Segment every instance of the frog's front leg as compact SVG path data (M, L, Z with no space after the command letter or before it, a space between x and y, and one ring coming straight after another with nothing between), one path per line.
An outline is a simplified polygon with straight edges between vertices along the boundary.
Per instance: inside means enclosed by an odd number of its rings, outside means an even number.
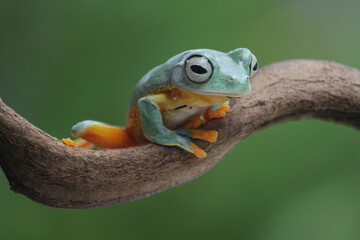
M160 108L160 106L165 106L169 100L165 94L156 94L158 95L147 96L142 98L138 100L138 105L141 121L143 132L146 138L152 142L162 145L171 146L178 146L194 154L199 158L206 157L206 152L193 143L192 143L190 138L198 138L203 139L204 137L198 132L185 132L186 130L182 129L173 131L164 126Z

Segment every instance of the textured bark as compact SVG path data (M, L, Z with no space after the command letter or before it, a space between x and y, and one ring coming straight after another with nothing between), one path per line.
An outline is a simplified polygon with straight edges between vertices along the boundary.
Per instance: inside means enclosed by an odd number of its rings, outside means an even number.
M208 152L208 157L199 160L193 155L175 147L166 147L153 144L125 149L109 150L91 150L68 147L58 140L32 125L0 101L0 164L9 181L12 190L21 193L35 201L49 206L63 208L92 208L139 199L189 181L209 170L237 143L256 130L280 121L302 117L315 117L339 122L360 128L360 71L340 64L323 61L303 60L295 60L278 63L262 68L252 80L253 93L236 100L231 110L225 118L210 121L204 128L218 130L220 139L215 143L196 142Z

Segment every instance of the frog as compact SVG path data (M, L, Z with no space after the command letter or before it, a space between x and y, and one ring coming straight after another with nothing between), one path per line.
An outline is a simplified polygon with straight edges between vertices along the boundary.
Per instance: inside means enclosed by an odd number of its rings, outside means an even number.
M224 118L230 109L230 101L234 98L240 98L251 92L250 78L258 71L258 64L257 59L248 48L239 48L227 53L209 49L197 49L185 51L171 58L164 63L154 68L144 75L135 87L130 100L124 128L97 121L87 120L77 123L71 128L71 133L75 140L68 138L61 140L67 145L75 147L93 148L95 147L109 149L134 147L146 144L151 142L157 144L167 146L177 146L193 154L198 158L203 158L208 155L204 150L194 143L194 138L212 143L217 142L218 134L217 130L204 130L198 128L212 119Z

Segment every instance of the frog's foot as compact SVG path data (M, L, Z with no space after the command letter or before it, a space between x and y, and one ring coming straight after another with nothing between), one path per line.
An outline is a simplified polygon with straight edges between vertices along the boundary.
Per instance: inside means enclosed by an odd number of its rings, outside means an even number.
M195 144L191 142L191 138L186 134L188 134L185 129L180 129L182 130L173 131L167 136L163 136L163 138L157 140L156 143L167 146L177 146L189 152L194 154L195 156L199 158L203 158L207 156L206 152Z
M63 137L62 142L65 144L69 146L76 147L89 148L93 148L94 146L93 144L85 140L81 139L72 140L69 138L64 139Z
M215 118L221 118L226 116L226 114L230 109L230 103L231 102L227 101L221 105L215 105L211 106L204 114L207 121L208 120Z
M187 129L181 129L176 131L176 133L182 140L176 145L192 153L197 157L199 158L203 158L207 156L206 152L191 141L191 139L199 139L204 140L210 142L215 142L217 139L218 135L217 131L213 130L207 130Z
M61 139L63 143L69 146L75 147L76 143L75 141L70 139L71 138L65 138L67 139L64 138L62 139Z

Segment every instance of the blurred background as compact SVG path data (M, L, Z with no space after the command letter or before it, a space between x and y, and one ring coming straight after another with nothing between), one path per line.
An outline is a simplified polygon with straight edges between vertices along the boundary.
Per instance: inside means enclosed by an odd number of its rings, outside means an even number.
M59 138L70 136L70 127L77 121L92 119L122 126L133 87L146 72L176 54L189 49L209 48L227 52L239 47L247 47L253 51L261 66L288 59L301 58L321 59L339 62L360 69L360 0L329 1L313 0L296 1L292 0L219 1L211 0L153 1L139 0L135 1L63 0L33 1L0 0L0 96L4 102L36 126ZM216 166L204 175L186 184L142 200L92 210L62 210L43 206L9 190L9 184L0 170L0 239L213 239L290 240L305 239L360 239L360 132L347 126L316 120L302 120L283 123L255 133L240 143Z

